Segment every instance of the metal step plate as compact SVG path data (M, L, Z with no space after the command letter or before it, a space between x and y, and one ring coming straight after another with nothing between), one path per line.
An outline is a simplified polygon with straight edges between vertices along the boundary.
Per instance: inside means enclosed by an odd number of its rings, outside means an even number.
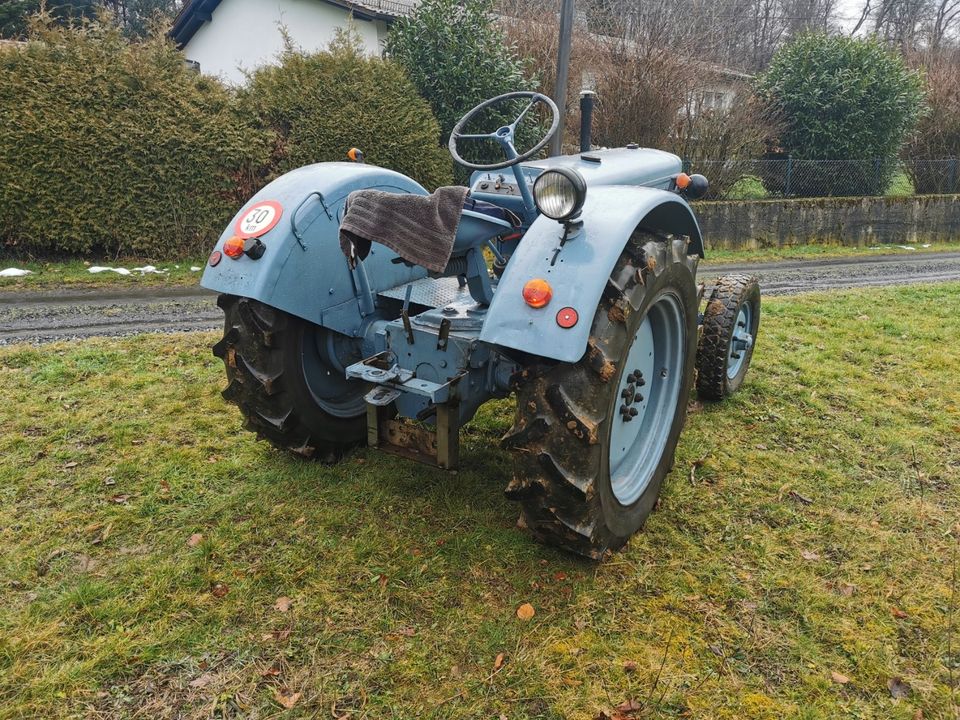
M458 279L454 277L436 279L426 278L410 283L412 287L411 298L411 303L432 308L442 308L455 302L470 298L468 286L460 287ZM379 296L404 301L408 284L404 284L379 293Z

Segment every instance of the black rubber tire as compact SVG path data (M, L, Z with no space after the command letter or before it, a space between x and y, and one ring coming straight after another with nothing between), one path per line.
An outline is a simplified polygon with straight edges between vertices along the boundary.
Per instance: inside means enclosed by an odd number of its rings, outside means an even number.
M730 379L727 372L730 347L740 310L746 303L752 306L750 333L756 341L760 320L761 293L758 277L743 275L725 275L718 279L709 299L704 313L697 358L697 394L700 399L710 401L722 401L740 388L749 368L755 345L745 350L746 356L736 376Z
M226 400L238 406L246 421L245 427L278 448L289 451L301 457L332 462L339 459L347 449L366 441L366 417L363 411L354 417L338 417L325 411L316 402L304 374L303 357L318 328L313 324L255 300L226 294L218 296L218 304L225 312L224 337L213 348L213 354L224 361L229 384L222 394ZM359 381L355 392L362 394L367 390Z
M519 389L515 424L504 440L504 445L515 450L515 474L506 491L507 497L521 503L521 523L539 540L592 559L602 559L608 552L620 549L643 524L654 507L663 481L672 467L675 449L685 422L687 403L693 380L697 329L697 293L695 279L698 257L688 255L688 240L662 239L648 232L636 231L621 256L607 286L607 290L593 318L587 353L580 361L527 369ZM620 400L617 393L631 343L647 311L665 293L673 294L679 302L684 322L683 373L671 427L652 477L644 492L629 506L621 505L613 493L609 464L611 432Z

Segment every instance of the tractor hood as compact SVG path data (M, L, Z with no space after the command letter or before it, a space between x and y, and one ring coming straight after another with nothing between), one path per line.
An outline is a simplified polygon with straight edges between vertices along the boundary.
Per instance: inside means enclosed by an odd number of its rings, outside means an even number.
M630 146L621 148L591 151L575 155L560 156L523 164L526 176L537 175L546 170L559 167L573 168L581 174L589 187L618 185L645 186L666 189L672 188L674 179L682 170L682 163L679 157L669 153L651 149Z

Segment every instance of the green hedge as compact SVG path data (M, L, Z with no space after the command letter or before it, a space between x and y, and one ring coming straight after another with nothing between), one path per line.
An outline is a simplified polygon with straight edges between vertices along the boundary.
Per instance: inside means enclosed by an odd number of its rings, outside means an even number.
M330 51L307 55L288 48L281 57L279 65L262 67L253 73L237 99L243 110L258 118L262 128L279 137L271 164L277 172L285 172L310 163L346 160L346 150L356 146L363 151L367 162L406 174L431 189L450 182L452 166L448 153L438 145L440 129L429 105L421 98L401 67L387 60L363 57L350 34L345 34L331 45Z
M162 39L132 45L115 29L95 24L78 30L41 28L37 37L23 48L6 48L0 51L0 231L7 253L48 255L121 254L157 257L195 253L210 245L231 217L242 197L256 186L251 170L265 161L270 144L252 125L240 122L230 93L218 83L201 77L185 67L182 55Z
M431 188L450 181L451 160L437 144L439 129L431 111L398 66L386 61L362 58L349 42L338 42L332 51L308 56L287 51L280 65L255 72L247 89L235 92L186 68L182 55L165 39L131 44L115 29L91 23L79 29L35 28L35 39L20 48L0 48L0 254L11 256L128 256L166 258L205 253L239 206L272 177L307 163L343 159L352 145L365 150L367 161L405 173Z

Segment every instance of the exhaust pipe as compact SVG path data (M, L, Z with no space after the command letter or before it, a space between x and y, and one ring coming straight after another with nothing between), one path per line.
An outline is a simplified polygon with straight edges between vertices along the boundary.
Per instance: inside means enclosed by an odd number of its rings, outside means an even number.
M589 90L581 91L580 100L581 126L580 127L580 152L582 153L591 151L592 145L592 120L596 94L595 92Z

